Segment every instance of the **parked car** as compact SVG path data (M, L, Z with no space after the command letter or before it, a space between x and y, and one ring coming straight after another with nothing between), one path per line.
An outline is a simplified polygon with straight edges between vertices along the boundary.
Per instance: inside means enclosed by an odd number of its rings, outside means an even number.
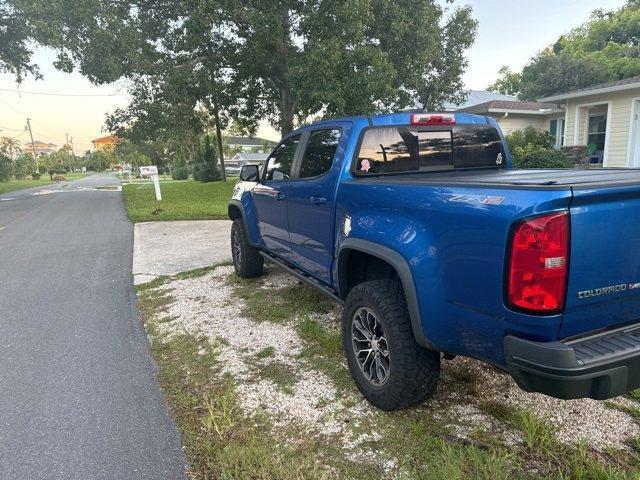
M435 391L442 359L460 355L480 359L508 372L521 388L564 399L587 397L598 399L614 397L640 386L640 221L640 171L628 169L515 170L504 138L494 119L467 114L403 114L357 117L322 122L288 133L270 156L262 173L254 166L244 167L227 211L233 221L231 241L235 270L241 278L260 276L266 258L343 305L342 338L349 368L361 393L376 407L391 411L420 403Z

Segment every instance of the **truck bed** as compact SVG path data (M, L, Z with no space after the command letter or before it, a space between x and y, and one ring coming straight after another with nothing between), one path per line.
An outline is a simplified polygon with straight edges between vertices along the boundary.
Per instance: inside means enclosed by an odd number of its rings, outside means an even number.
M430 172L406 174L392 174L376 177L359 178L355 181L360 182L406 183L411 184L462 186L530 189L587 189L631 185L640 185L640 169L597 168L599 169L533 169L510 170L503 169L461 170L442 172Z

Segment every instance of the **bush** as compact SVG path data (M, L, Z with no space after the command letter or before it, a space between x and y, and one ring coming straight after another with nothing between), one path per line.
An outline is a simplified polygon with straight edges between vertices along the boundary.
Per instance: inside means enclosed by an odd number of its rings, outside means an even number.
M54 181L59 182L68 180L63 176L61 175L55 175L53 178Z
M31 175L32 179L35 180L39 180L41 176L41 173L37 172L33 172Z
M189 177L189 171L188 167L184 166L180 166L182 167L177 167L173 168L172 173L172 179L175 180L187 180Z
M523 148L518 148L513 152L514 164L515 168L569 168L572 166L567 157L563 152L552 148L543 148L532 145L528 145Z
M565 153L554 148L555 143L555 139L549 132L538 130L531 126L521 130L515 130L505 138L513 156L514 166L517 168L570 168L572 165Z
M13 161L8 157L0 155L0 182L8 182L13 174Z
M195 155L195 161L193 169L193 174L194 180L205 182L211 182L221 180L221 174L216 153L213 147L210 136L206 134L198 143Z

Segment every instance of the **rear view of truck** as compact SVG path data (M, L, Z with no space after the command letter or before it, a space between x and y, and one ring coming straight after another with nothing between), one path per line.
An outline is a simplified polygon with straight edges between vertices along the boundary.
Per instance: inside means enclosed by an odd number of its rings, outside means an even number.
M640 173L632 170L604 170L590 171L573 170L560 173L556 183L570 186L572 195L568 210L526 219L513 226L509 251L506 298L511 308L539 315L563 313L557 342L536 342L512 336L505 337L505 359L509 370L522 388L566 399L585 397L600 399L613 397L640 386Z

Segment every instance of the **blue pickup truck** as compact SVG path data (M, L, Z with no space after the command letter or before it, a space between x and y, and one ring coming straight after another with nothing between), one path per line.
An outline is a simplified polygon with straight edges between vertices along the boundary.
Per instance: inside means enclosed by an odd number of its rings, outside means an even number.
M323 121L286 134L262 168L244 166L227 210L232 223L231 243L235 270L243 278L260 276L266 258L343 305L342 336L349 369L361 393L380 409L395 410L420 403L436 390L441 360L460 355L484 360L509 373L522 389L561 398L609 398L640 387L640 171L625 169L514 170L510 153L495 119L467 114L421 114L403 113Z

